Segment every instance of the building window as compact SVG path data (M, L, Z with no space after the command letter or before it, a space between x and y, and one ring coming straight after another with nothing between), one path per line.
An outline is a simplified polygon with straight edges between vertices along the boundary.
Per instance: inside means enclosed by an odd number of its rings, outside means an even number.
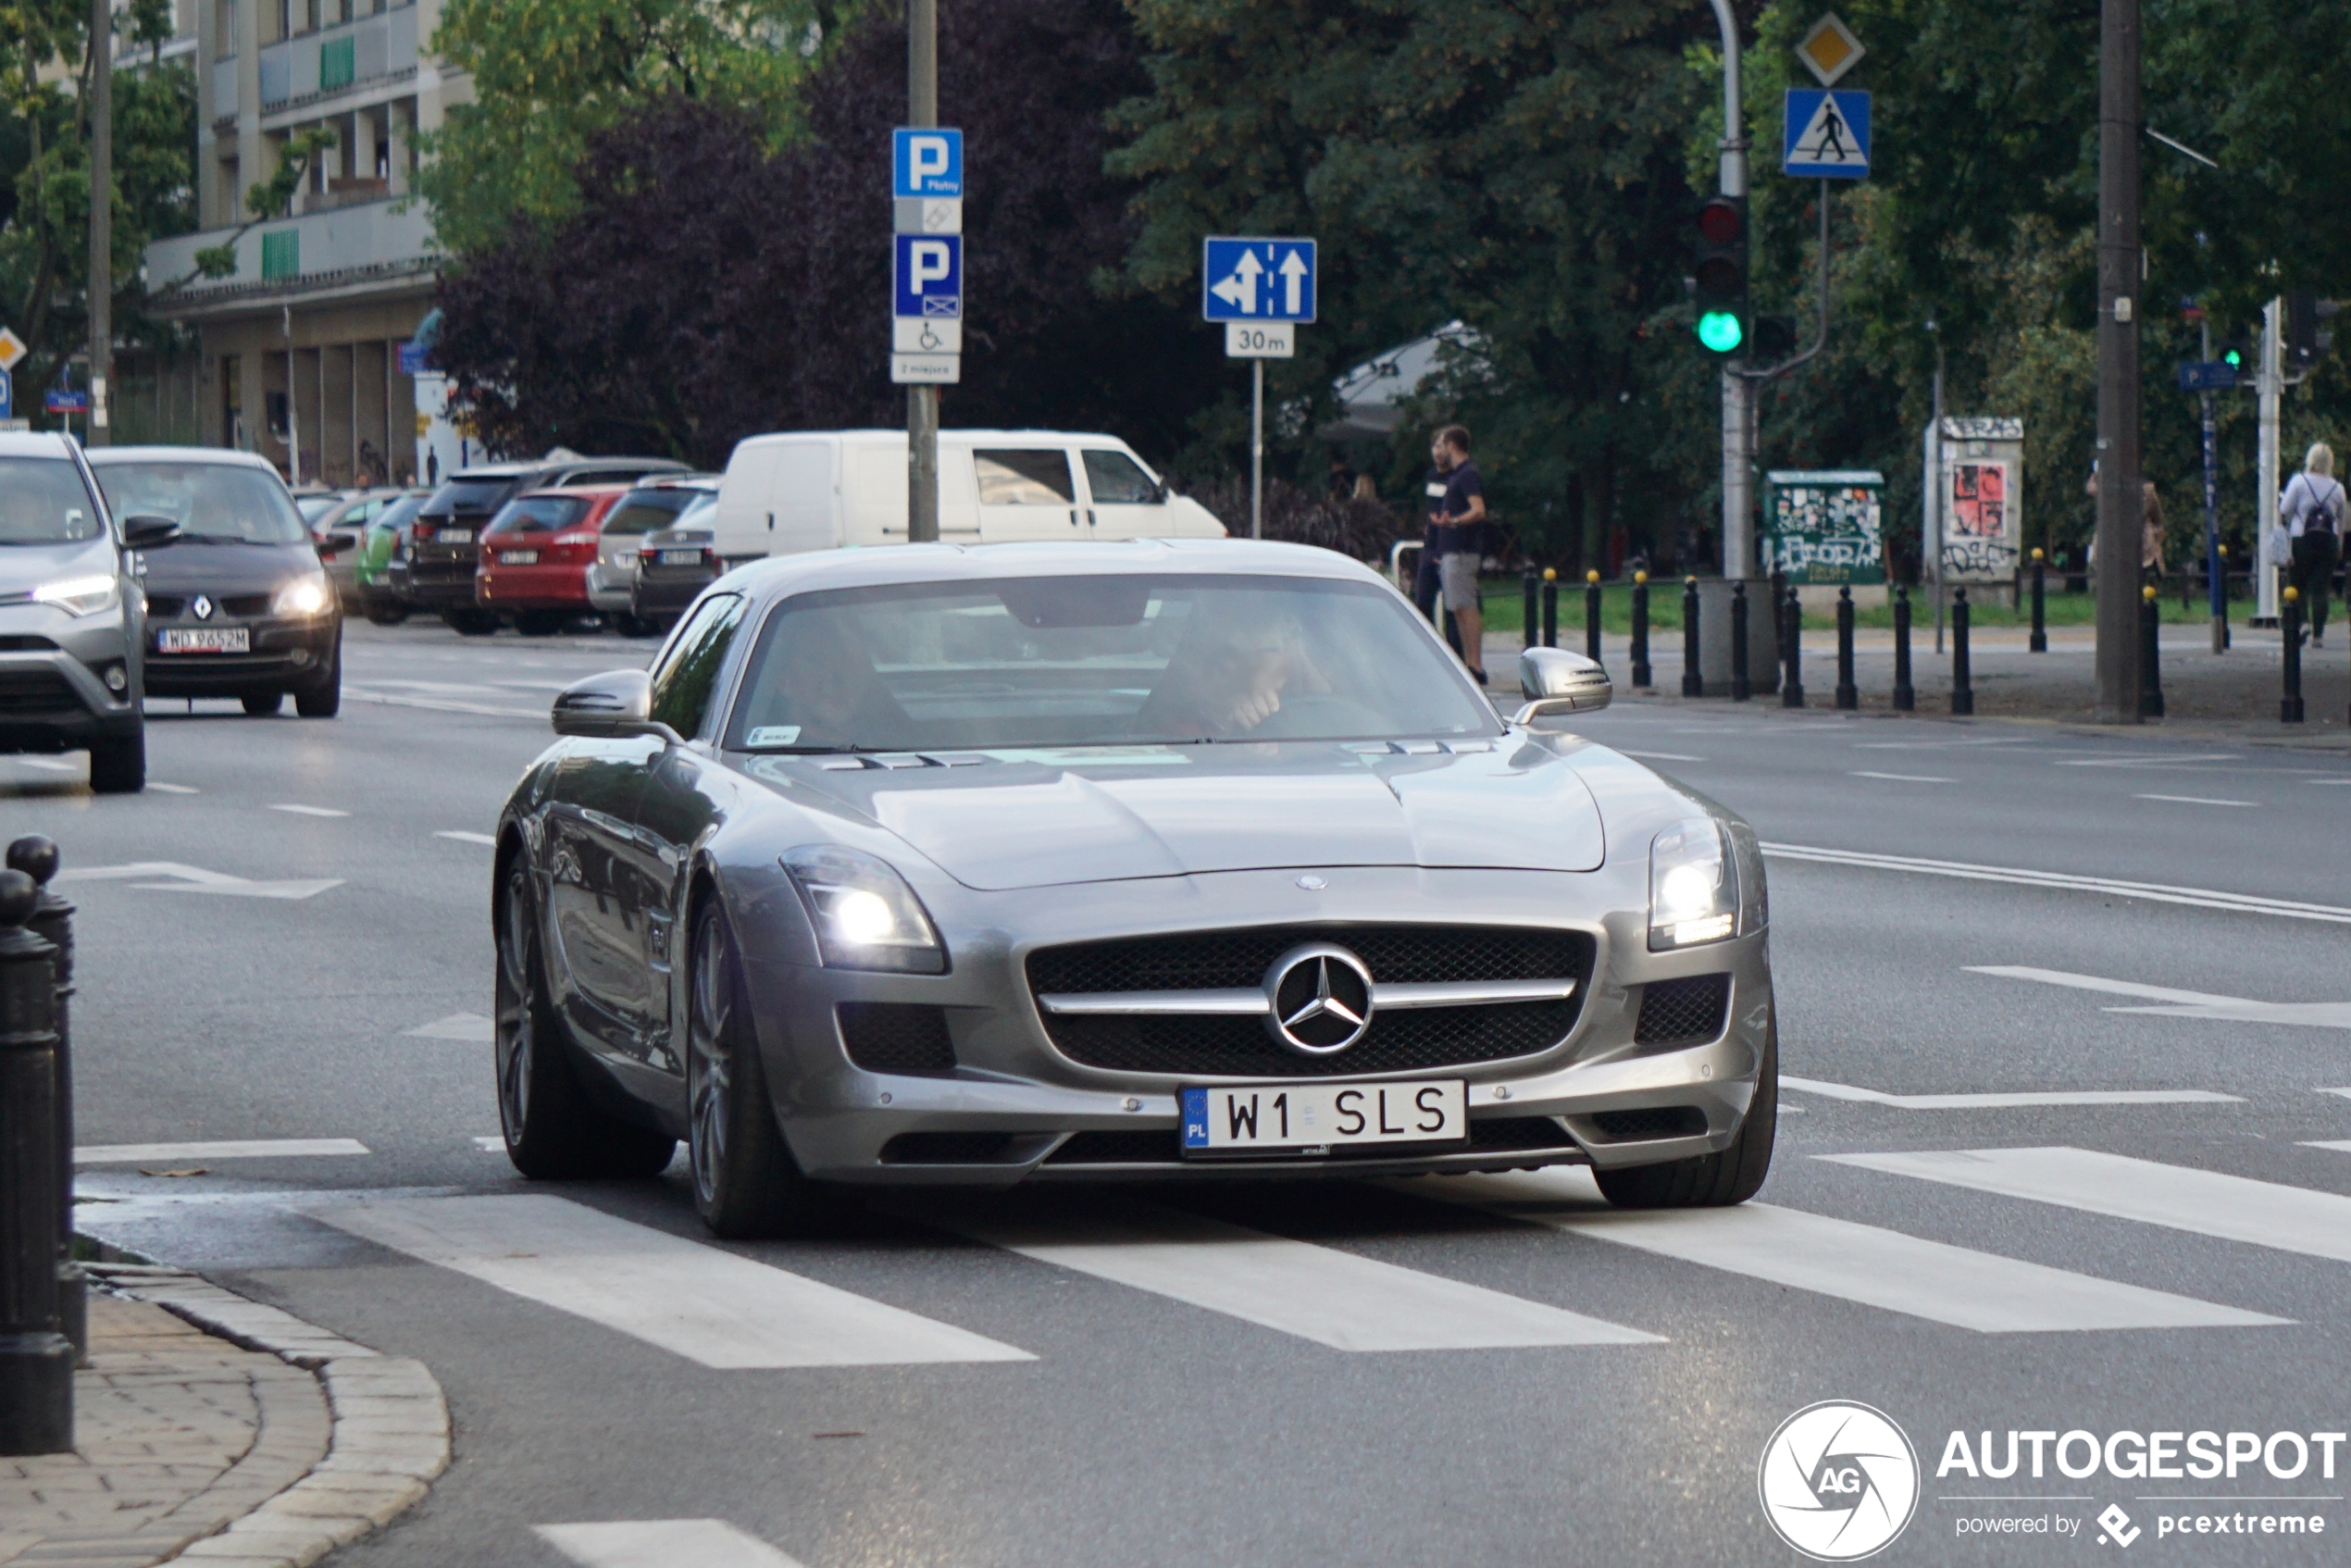
M319 53L319 89L326 92L350 86L355 79L355 36L349 34L321 44Z
M261 270L264 280L290 279L298 276L301 270L298 230L290 229L263 234L261 238Z

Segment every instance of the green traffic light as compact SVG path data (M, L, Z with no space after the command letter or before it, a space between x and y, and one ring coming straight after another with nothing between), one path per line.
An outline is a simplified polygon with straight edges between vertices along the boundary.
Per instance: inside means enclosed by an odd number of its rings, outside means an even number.
M2242 366L2242 355L2240 352L2235 350L2228 350L2224 355L2225 362L2233 367Z
M1710 351L1719 354L1728 354L1737 349L1744 341L1743 324L1735 313L1722 311L1710 311L1701 315L1697 323L1697 333L1702 344Z

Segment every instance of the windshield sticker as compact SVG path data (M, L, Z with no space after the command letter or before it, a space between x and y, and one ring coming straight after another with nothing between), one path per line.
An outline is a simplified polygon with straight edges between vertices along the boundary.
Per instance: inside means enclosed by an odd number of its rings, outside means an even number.
M789 746L796 743L802 731L802 726L765 726L751 728L746 737L746 744L751 747Z
M1186 765L1193 759L1178 749L1157 746L1102 746L988 751L984 754L997 761L1010 763L1029 763L1060 767L1142 765L1149 766Z

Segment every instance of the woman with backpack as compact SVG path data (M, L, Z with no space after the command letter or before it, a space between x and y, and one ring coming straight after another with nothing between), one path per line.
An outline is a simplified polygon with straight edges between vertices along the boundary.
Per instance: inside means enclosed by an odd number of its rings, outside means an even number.
M2291 535L2291 577L2304 610L2312 647L2322 646L2332 576L2340 552L2340 536L2345 517L2345 490L2332 476L2333 459L2330 446L2316 442L2307 450L2304 470L2294 478L2279 495L2279 512Z

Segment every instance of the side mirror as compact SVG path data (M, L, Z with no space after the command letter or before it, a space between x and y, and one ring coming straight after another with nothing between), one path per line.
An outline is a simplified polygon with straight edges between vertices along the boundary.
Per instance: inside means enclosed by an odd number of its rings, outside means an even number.
M330 535L316 541L316 553L322 559L330 559L349 547L352 541L347 535Z
M1603 666L1581 654L1559 648L1531 647L1522 653L1519 669L1524 704L1512 716L1512 723L1539 728L1541 720L1608 708L1612 699L1612 684Z
M551 712L551 727L557 735L605 739L653 736L673 746L684 741L670 726L650 718L650 677L641 669L624 669L601 673L577 681L555 697Z
M152 516L137 516L125 518L121 526L125 548L142 551L162 548L170 545L181 537L181 527L171 519Z

